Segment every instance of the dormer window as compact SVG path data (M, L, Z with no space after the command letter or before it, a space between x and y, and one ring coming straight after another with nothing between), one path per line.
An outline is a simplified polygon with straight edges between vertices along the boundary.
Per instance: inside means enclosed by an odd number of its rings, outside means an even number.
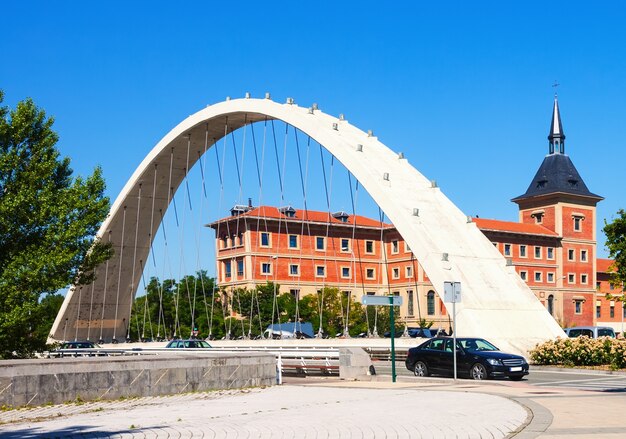
M538 188L544 188L546 186L547 182L547 180L545 179L540 179L542 180L538 180L536 186Z
M246 205L238 204L230 208L231 216L237 216L246 213L254 208L249 204L250 205Z
M578 181L579 180L570 178L570 179L567 180L568 184L571 188L577 188L578 186Z
M531 218L534 218L536 222L536 224L542 224L545 211L543 210L536 210L531 213Z
M347 223L349 218L349 214L344 211L340 211L332 214L333 217L338 220L344 223Z
M296 214L296 211L291 205L279 208L280 213L287 217L292 218L294 218Z

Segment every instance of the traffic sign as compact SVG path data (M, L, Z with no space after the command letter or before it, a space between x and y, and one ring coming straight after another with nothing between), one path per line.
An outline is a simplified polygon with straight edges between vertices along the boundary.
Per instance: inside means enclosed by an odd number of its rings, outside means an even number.
M378 296L364 295L361 299L362 304L368 306L374 305L377 306L398 306L402 305L403 301L401 296Z
M461 303L461 282L456 282L444 281L444 302L453 303Z

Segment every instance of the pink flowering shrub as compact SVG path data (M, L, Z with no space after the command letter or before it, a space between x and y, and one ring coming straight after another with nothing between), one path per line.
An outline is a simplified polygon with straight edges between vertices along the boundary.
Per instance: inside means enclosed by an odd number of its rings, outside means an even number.
M607 337L603 337L596 339L592 339L588 337L578 337L576 338L559 338L537 345L529 352L532 362L539 365L589 366L607 365L614 369L618 369L626 367L626 340Z

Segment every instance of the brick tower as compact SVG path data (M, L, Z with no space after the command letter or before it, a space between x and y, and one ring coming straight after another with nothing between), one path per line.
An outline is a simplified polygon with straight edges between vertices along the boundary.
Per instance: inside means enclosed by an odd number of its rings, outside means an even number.
M511 200L519 205L519 220L523 223L540 225L556 233L560 239L553 251L548 250L547 260L557 266L554 283L545 294L545 299L548 309L553 309L555 318L564 326L594 325L595 320L596 250L597 243L596 232L596 204L604 198L590 192L565 150L565 136L562 125L557 97L555 94L551 126L549 136L549 151L524 194Z

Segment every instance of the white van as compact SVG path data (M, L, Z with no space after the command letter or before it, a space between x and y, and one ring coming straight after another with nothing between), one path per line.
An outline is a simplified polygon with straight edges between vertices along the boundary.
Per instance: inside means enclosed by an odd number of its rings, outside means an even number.
M616 336L615 332L612 327L594 326L581 326L577 327L567 328L564 330L568 337L573 338L582 336L586 336L590 338L609 337L615 338Z

